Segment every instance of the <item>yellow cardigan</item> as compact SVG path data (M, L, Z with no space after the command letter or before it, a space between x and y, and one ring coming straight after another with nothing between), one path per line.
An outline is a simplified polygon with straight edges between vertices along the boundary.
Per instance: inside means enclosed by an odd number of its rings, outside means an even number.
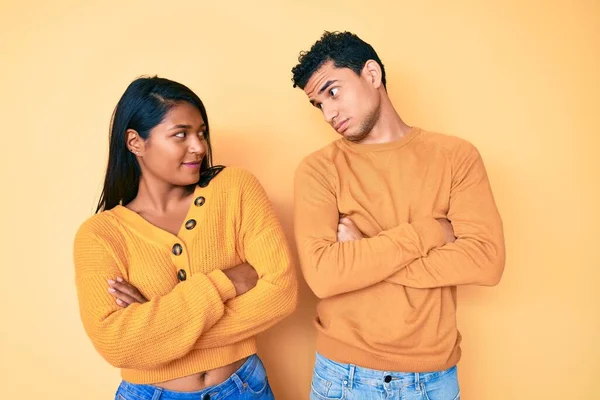
M82 321L85 329L99 353L113 366L120 367L123 379L133 383L145 384L161 382L226 365L256 352L255 335L269 328L294 310L297 296L297 283L288 244L266 194L257 179L243 169L225 168L205 187L197 186L188 214L177 236L156 227L122 205L95 215L82 224L75 237L74 250L75 275ZM149 301L144 304L133 304L125 308L119 307L108 291L107 280L121 276L137 288ZM235 288L222 271L246 261L257 270L259 277L256 287L239 297L235 297Z

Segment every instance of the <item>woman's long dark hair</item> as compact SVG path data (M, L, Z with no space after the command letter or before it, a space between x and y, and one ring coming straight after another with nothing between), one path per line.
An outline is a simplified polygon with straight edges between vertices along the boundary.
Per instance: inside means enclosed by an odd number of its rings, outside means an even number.
M205 107L199 97L187 87L179 83L167 79L154 76L138 78L130 84L120 99L113 113L110 130L108 163L102 192L96 211L109 210L120 204L125 205L136 197L138 190L141 171L135 155L131 153L126 145L126 130L131 129L136 131L142 139L148 139L151 130L161 122L170 109L182 102L190 103L198 109L206 125L206 130L204 134L207 144L207 151L201 165L201 174L215 174L212 170L212 155L210 137L209 123Z

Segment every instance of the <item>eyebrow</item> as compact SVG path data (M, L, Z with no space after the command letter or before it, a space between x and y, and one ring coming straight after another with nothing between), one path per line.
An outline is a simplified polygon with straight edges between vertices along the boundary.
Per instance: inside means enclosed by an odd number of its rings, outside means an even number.
M322 94L325 90L335 83L339 81L337 80L329 80L324 84L318 92L318 95ZM316 102L315 100L311 100L310 103L314 106L316 106Z
M318 93L318 94L322 94L327 88L333 84L334 83L339 81L337 80L329 80L322 86Z
M176 125L175 125L171 128L168 130L183 129L191 129L192 127L191 125L183 124L178 124ZM206 125L204 122L200 127L201 129L206 127Z

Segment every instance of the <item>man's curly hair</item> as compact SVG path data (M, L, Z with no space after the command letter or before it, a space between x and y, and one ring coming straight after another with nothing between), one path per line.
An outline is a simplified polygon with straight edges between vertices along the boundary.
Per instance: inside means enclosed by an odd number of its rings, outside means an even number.
M374 60L380 65L382 72L382 83L386 88L386 78L384 66L379 57L371 45L365 42L356 35L350 32L331 32L325 31L319 40L315 42L309 51L301 51L298 59L298 63L292 70L292 74L293 88L298 87L303 89L310 78L322 65L329 61L333 61L335 68L349 68L359 75L368 60Z

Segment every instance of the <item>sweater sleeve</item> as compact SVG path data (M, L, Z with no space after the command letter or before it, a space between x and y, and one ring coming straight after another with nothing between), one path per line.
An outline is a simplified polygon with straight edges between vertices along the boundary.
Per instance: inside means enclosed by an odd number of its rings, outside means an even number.
M156 297L144 304L135 303L123 309L117 305L113 296L108 293L108 279L113 279L121 274L115 253L103 239L89 230L82 227L76 235L74 246L75 277L81 318L85 329L97 351L113 366L123 368L145 369L154 368L186 355L193 347L199 336L213 326L224 314L224 303L232 293L220 270L209 274L196 274L189 279L176 285L172 291L165 295Z
M295 234L302 270L308 285L319 298L325 298L363 288L382 281L411 262L426 255L430 250L444 244L445 240L441 226L434 218L426 218L403 224L380 233L376 236L359 240L344 242L337 242L337 228L339 220L339 213L334 186L330 181L332 174L327 172L329 162L318 164L313 160L305 159L298 169L295 178L295 207L294 216Z
M239 232L236 245L243 262L251 264L258 274L257 286L242 295L228 301L225 305L224 315L212 328L201 335L195 347L200 348L220 347L246 339L266 330L294 311L297 300L297 282L288 244L282 229L276 217L266 193L256 178L245 171L241 177L239 207Z
M485 168L479 153L473 145L466 142L456 153L453 165L454 170L447 218L451 221L457 241L431 250L428 254L412 261L404 268L388 278L388 282L416 288L429 288L470 284L490 286L498 283L502 275L505 262L505 249L502 222L494 200Z

